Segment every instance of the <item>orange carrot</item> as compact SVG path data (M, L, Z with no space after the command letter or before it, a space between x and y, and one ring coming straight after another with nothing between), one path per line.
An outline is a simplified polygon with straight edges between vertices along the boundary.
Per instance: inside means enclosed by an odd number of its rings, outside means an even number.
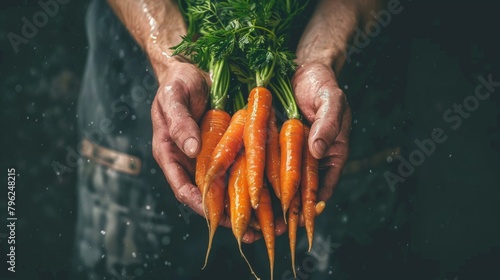
M288 119L283 125L279 136L281 152L280 180L281 186L280 185L281 192L281 201L284 217L286 223L286 214L291 201L298 190L301 178L301 171L302 151L304 139L303 125L299 119Z
M275 240L275 234L274 215L271 202L271 197L268 189L265 185L262 189L261 194L259 205L255 211L258 221L260 225L267 249L270 265L270 270L271 280L273 279L274 270Z
M243 145L243 134L247 112L244 108L236 112L231 119L229 126L220 139L213 150L210 159L210 164L207 169L204 179L204 184L203 201L205 201L205 196L214 180L224 174L236 158L237 154L241 149Z
M276 116L271 106L271 111L269 119L267 140L266 147L266 163L265 168L267 177L278 199L281 197L280 184L280 157L279 138L279 134L278 129L276 123Z
M213 151L229 125L231 118L229 114L222 110L213 109L206 112L203 118L200 129L201 131L201 139L202 145L201 150L196 160L195 182L200 189L203 187L203 183Z
M212 185L206 196L206 203L204 206L204 211L207 219L207 223L209 232L209 239L207 251L204 265L202 269L207 265L209 255L212 244L213 238L222 218L224 211L224 203L225 181L225 174L221 175Z
M252 207L255 209L258 207L261 191L264 179L265 151L267 136L267 128L269 120L270 110L272 106L272 96L270 91L263 87L255 87L250 93L247 106L248 106L247 118L245 123L244 136L244 143L246 151L247 165L247 177Z
M201 124L201 135L202 147L200 153L197 158L196 167L195 181L202 193L205 193L203 188L204 184L204 180L203 179L213 150L228 127L230 120L229 114L225 111L212 109L208 111L205 115ZM210 251L212 244L213 237L223 215L224 203L224 177L220 175L212 190L208 194L210 203L207 204L203 203L203 208L209 231L209 239L205 261L203 268L205 268L207 264Z
M244 254L241 247L241 242L244 235L248 228L251 216L251 206L246 177L246 161L245 154L243 153L236 158L229 177L228 189L230 208L230 216L233 233L238 243L239 250L249 267L252 274L258 279L258 278Z
M302 210L304 217L305 226L309 245L308 252L311 251L314 233L314 228L316 213L316 207L318 187L318 172L319 164L317 159L313 157L309 150L307 141L304 141L302 157L302 167L300 189L302 204ZM304 125L304 139L308 139L309 133L309 128Z
M291 202L288 215L288 223L289 241L291 257L292 269L296 279L295 259L295 255L296 243L297 238L296 236L299 219L300 197L297 191Z

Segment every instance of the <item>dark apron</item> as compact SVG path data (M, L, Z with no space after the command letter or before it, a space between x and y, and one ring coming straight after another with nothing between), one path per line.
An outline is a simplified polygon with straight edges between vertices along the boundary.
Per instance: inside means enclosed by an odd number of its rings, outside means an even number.
M79 166L78 189L78 216L73 279L253 279L237 249L237 244L229 229L222 228L217 231L208 267L202 271L208 236L205 220L176 200L151 152L152 127L150 116L150 107L156 93L157 83L146 56L131 37L105 1L94 0L88 9L86 20L89 51L78 107L79 148L85 159ZM355 257L359 263L372 261L365 246L372 246L376 232L390 232L392 239L380 241L378 247L404 237L398 229L405 219L405 206L398 202L401 195L398 190L389 187L383 175L390 167L386 159L402 151L393 126L401 119L401 96L394 102L383 102L395 94L402 81L380 81L380 76L370 76L369 71L386 62L369 60L361 64L355 60L346 66L344 73L357 79L344 79L349 86L346 90L353 111L352 154L344 175L325 211L317 220L315 242L312 252L306 255L307 243L303 229L299 229L297 251L298 279L342 279L358 270L348 259ZM275 279L292 279L287 235L277 238ZM269 274L267 255L263 241L243 247L260 278L267 279ZM397 67L386 75L401 76ZM404 49L395 53L404 58ZM366 55L381 56L375 51Z

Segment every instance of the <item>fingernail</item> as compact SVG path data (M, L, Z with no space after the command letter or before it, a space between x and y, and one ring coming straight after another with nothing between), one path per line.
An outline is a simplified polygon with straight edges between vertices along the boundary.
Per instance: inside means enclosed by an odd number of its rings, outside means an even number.
M320 157L322 157L324 154L326 150L327 146L325 141L321 139L317 139L313 144L313 148L315 153Z
M197 151L198 147L198 141L193 137L186 139L183 146L184 151L188 156L192 156Z

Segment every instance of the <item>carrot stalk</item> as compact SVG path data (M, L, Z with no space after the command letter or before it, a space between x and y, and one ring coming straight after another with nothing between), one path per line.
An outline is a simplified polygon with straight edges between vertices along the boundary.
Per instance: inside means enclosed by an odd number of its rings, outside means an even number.
M204 180L203 195L203 205L205 202L205 197L214 180L224 174L236 158L237 154L243 146L243 136L245 123L247 112L245 109L241 109L234 114L226 131L225 131L213 150L210 157L210 165L208 166Z
M302 151L304 139L303 125L302 122L297 119L288 119L283 125L279 137L281 152L280 181L281 185L280 187L281 191L281 201L284 218L286 223L286 214L291 201L297 192L301 178L301 173Z
M279 134L278 129L276 123L276 116L272 107L269 119L267 140L266 147L266 163L265 168L267 177L278 199L280 199L281 195L280 186L280 155L279 138Z
M273 279L274 269L275 247L275 234L274 215L271 202L271 197L268 188L264 186L261 192L260 202L258 207L255 211L258 221L261 227L261 229L265 242L268 254L270 265L270 270L271 280Z
M307 140L303 142L302 164L302 168L300 188L302 203L302 210L304 217L305 226L309 245L308 252L311 250L313 241L316 212L316 207L318 187L318 171L319 165L317 159L313 157L308 148ZM304 139L308 139L309 133L309 128L304 125Z
M247 177L252 207L255 209L258 207L262 186L264 181L265 151L267 136L267 129L271 106L272 108L272 96L270 91L263 87L258 86L253 89L249 96L247 108L248 112L245 124L244 135L244 143L246 151L247 167Z
M299 219L300 197L298 191L291 201L288 216L288 223L289 241L291 257L292 270L296 279L295 259L295 255L296 243L297 238L296 236Z
M252 274L258 279L259 279L253 270L242 250L241 245L241 241L248 228L251 216L251 206L246 177L246 158L244 152L237 157L230 174L229 178L228 189L230 208L230 216L233 233L237 241L240 253L245 260Z

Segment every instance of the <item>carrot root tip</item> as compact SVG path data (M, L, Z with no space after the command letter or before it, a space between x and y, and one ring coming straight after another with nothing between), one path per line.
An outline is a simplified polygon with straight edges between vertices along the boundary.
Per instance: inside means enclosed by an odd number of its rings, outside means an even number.
M260 280L260 279L253 270L251 265L245 255L242 250L241 244L241 240L240 239L236 240L238 241L238 245L241 256L243 257L247 264L252 274L257 279L255 280Z

